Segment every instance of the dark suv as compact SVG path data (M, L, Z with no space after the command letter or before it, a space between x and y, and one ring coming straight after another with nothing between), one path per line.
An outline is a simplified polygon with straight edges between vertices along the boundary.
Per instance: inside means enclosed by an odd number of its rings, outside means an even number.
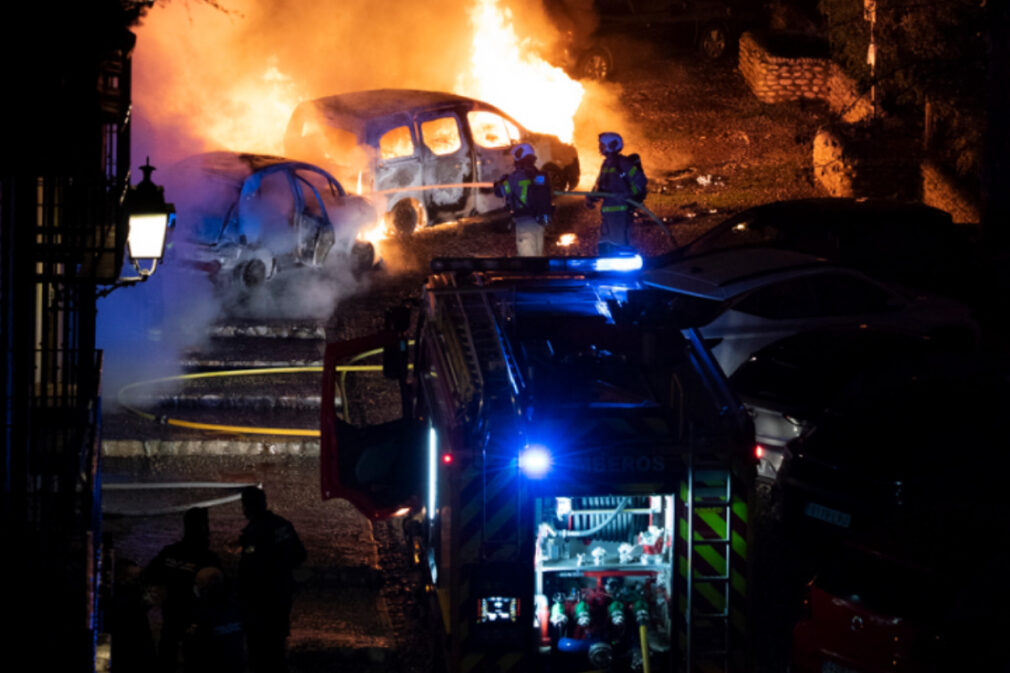
M597 21L587 21L583 6L588 3L575 0L546 0L545 4L555 23L566 36L566 42L554 59L578 78L601 80L611 77L616 70L628 65L639 45L648 44L665 51L696 49L707 59L717 60L732 52L743 26L755 23L759 17L758 3L728 0L595 0L594 5Z

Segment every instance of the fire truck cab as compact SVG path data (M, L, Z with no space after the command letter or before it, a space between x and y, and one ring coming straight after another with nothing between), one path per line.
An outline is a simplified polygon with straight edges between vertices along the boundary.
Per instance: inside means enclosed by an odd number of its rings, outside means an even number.
M442 651L449 672L745 670L746 666L747 515L755 466L751 422L694 327L709 320L689 298L646 286L638 280L640 256L611 258L436 259L414 316L381 334L328 345L324 366L321 456L323 498L345 497L372 519L406 515L417 535L417 555L437 603ZM381 350L384 373L401 381L403 417L372 426L352 425L339 366L362 353Z

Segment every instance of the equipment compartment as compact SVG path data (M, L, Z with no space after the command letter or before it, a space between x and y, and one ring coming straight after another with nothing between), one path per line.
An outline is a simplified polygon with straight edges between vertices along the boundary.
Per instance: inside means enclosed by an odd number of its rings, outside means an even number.
M670 663L673 553L674 499L672 495L569 497L538 498L534 501L537 530L535 565L535 622L541 655L552 658L552 670L608 669L618 671L661 670Z

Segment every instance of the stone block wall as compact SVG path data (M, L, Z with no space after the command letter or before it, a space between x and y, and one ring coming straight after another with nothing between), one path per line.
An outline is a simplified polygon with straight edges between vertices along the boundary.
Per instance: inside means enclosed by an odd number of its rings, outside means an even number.
M872 197L908 199L917 199L919 194L918 154L915 140L888 133L884 128L840 123L822 128L816 134L813 145L814 176L832 197Z
M767 48L759 37L746 31L740 38L738 68L754 95L763 102L776 103L808 99L825 100L833 112L849 123L867 119L873 111L867 96L860 96L857 86L830 58L813 56L777 55Z

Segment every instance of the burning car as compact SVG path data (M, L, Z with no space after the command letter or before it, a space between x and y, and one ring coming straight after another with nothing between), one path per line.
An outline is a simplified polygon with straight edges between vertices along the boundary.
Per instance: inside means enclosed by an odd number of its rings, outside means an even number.
M473 216L503 213L504 201L493 194L490 184L513 168L509 148L520 142L534 146L541 168L549 175L556 190L574 187L581 178L576 148L552 136L531 132L489 103L453 94L405 89L386 89L353 92L306 101L295 107L283 139L286 154L331 168L336 175L378 201L390 225L401 233L410 233L423 226Z
M374 264L375 252L372 244L358 240L359 233L376 222L376 211L366 199L348 194L334 177L317 166L273 156L227 152L211 152L190 157L167 169L165 182L175 195L179 216L180 252L187 264L208 272L217 285L239 282L253 288L290 267L321 267L332 254L343 255L356 273Z

